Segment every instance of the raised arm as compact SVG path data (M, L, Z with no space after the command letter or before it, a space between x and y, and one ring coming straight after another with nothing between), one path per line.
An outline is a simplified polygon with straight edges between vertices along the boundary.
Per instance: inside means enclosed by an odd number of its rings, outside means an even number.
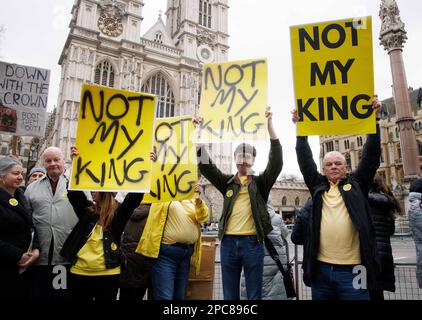
M272 118L272 114L273 115L271 110L270 107L268 107L265 113L265 115L267 119L267 127L270 138L272 140L278 139L278 137L273 126Z
M308 142L308 137L304 136L297 136L296 145L296 152L298 164L303 177L306 184L312 195L314 187L320 183L323 177L318 171L317 166L313 158L313 154ZM296 124L299 119L296 109L291 112L292 116L292 121Z
M380 165L381 149L380 128L378 122L376 125L376 133L368 135L362 151L362 157L358 164L356 169L353 174L358 181L361 187L365 194L367 194L369 190L376 172ZM377 119L378 119L380 110L381 108L381 104L378 100L377 96L374 96L373 104L372 105L374 109L377 113Z

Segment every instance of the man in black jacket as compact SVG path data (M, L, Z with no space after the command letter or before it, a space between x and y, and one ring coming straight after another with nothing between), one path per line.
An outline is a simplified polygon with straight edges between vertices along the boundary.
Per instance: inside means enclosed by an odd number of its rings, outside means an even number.
M297 137L296 151L299 166L313 200L312 212L309 217L307 232L304 238L303 277L304 283L312 288L312 298L316 300L353 299L369 299L368 288L373 284L378 268L376 250L375 235L368 207L367 195L378 166L381 153L379 127L377 123L377 133L369 135L363 148L362 157L355 171L348 174L346 161L343 155L336 151L328 152L323 159L323 175L318 172L306 137ZM379 111L381 104L376 98L373 103L373 108ZM298 120L294 112L293 121Z

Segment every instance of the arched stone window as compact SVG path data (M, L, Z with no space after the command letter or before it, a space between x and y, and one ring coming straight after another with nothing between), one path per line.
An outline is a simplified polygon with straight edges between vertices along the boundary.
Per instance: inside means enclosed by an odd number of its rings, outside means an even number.
M155 35L154 42L156 42L162 44L163 42L163 36L161 32L157 32Z
M300 201L299 197L296 197L295 200L295 206L299 206L300 205Z
M145 81L142 87L141 91L153 94L157 96L158 105L156 117L160 118L167 117L171 117L175 116L175 100L173 92L168 82L162 73L158 72Z
M103 86L114 87L114 76L115 76L113 68L110 62L106 60L104 60L96 66L95 70L94 83L98 84Z
M199 24L208 28L211 28L211 19L212 15L211 8L212 8L210 0L200 0L199 11Z
M287 205L287 200L286 196L283 196L282 200L282 204L283 206Z
M420 156L422 156L422 142L418 140L417 140L419 155Z

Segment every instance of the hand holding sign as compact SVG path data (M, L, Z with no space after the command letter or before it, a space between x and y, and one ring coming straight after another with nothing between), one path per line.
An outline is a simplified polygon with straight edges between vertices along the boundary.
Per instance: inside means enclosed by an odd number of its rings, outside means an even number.
M71 151L70 155L72 159L76 156L80 155L79 154L78 148L74 145L72 147L71 145L70 151Z
M200 198L200 194L202 193L202 188L200 184L199 183L195 185L194 189L195 195L194 194L195 202L195 203L197 206L201 205L202 201Z
M378 99L378 95L375 94L373 98L373 102L372 105L373 109L377 110L376 111L376 116L378 120L380 118L380 114L382 105L380 101Z

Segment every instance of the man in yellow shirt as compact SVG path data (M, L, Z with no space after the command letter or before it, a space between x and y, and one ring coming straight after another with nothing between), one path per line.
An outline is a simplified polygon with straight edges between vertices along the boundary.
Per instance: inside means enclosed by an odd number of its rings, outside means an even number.
M368 286L374 285L375 276L378 271L378 264L376 260L376 248L375 235L369 212L367 198L368 192L379 164L381 152L379 129L377 124L377 133L369 135L363 149L362 157L355 171L348 175L346 158L337 151L328 152L323 159L323 175L318 172L306 137L297 137L296 151L298 161L302 174L311 193L313 202L312 211L308 216L302 219L308 222L304 237L299 241L292 237L295 244L304 244L303 271L304 283L312 288L312 298L316 300L328 300L342 299L369 300ZM373 108L379 111L381 104L376 98L373 103ZM297 120L295 113L292 121Z
M235 149L234 156L238 172L234 175L222 173L212 162L204 147L197 149L198 165L201 172L224 196L223 210L219 223L219 239L221 239L221 262L224 300L240 300L240 280L242 269L244 270L247 296L248 300L260 300L262 296L262 282L264 251L263 239L272 229L271 220L267 210L266 203L271 189L282 169L282 148L272 124L272 112L268 109L266 113L268 130L271 144L267 167L261 175L253 175L252 167L255 161L256 151L254 147L248 144L242 143Z

